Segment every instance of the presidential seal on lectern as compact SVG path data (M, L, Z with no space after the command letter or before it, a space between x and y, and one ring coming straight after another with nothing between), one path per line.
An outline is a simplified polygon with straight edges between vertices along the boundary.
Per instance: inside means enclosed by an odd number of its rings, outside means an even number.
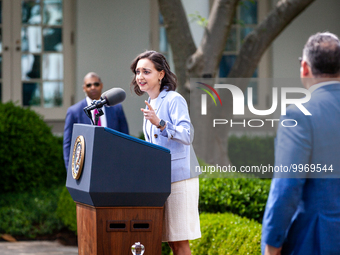
M72 174L73 178L77 180L79 179L81 175L85 157L84 158L85 150L85 141L83 136L81 135L76 138L74 145L72 159Z

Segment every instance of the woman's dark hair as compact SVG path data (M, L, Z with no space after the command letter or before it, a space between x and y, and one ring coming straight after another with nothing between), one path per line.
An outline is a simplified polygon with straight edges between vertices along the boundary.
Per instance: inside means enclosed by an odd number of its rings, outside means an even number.
M131 71L134 73L134 77L130 85L131 89L133 89L136 94L140 96L144 94L144 92L140 90L140 89L136 81L136 67L139 60L142 59L146 58L150 60L154 65L156 70L160 72L160 71L164 70L165 74L161 82L160 90L161 92L164 88L168 91L172 91L176 90L177 84L177 78L175 74L171 72L169 65L166 59L161 53L154 51L145 51L137 56L133 61L130 67Z

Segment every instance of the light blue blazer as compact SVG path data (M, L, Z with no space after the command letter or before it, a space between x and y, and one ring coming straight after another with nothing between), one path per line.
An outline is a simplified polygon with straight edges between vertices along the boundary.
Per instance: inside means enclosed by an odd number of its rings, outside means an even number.
M156 105L154 108L155 112L158 117L166 122L166 128L162 131L152 124L150 130L146 130L146 121L144 117L143 130L146 141L168 148L171 153L171 182L175 182L191 178L196 177L200 174L198 161L192 147L193 135L193 128L191 124L186 100L178 93L174 91L167 91L163 90L160 93L156 101ZM150 103L150 98L148 100Z
M276 247L283 247L281 254L307 255L340 254L340 143L340 82L320 87L313 91L309 102L303 104L313 116L305 116L295 105L288 107L286 116L281 119L295 119L299 124L295 127L279 127L275 143L275 166L291 166L291 164L300 164L310 169L297 174L299 178L273 178L263 220L262 231L262 254L266 244ZM317 169L318 165L321 169L315 170L311 173L312 168Z

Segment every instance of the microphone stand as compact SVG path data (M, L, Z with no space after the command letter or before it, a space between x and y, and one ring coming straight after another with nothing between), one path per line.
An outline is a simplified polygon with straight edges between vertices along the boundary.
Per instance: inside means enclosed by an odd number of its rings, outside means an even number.
M90 118L92 124L94 125L94 124L91 114L91 110L90 110L85 107L84 110L85 114Z
M99 117L103 115L104 115L104 114L101 108L97 108L97 107L95 108L99 111L97 112L99 113L95 114L95 123L92 118L91 111L93 108L92 106L96 105L101 102L99 101L101 100L93 100L91 104L91 105L88 106L83 109L85 113L90 119L92 124L97 126L98 125Z

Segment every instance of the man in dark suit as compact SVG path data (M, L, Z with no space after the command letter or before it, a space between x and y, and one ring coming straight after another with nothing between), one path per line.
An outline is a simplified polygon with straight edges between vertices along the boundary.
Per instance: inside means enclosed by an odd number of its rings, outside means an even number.
M81 101L70 107L67 111L65 122L64 133L63 149L64 159L66 170L68 167L70 150L73 127L74 123L91 124L89 117L85 113L83 109L87 106L91 104L93 100L99 100L101 96L102 92L103 84L99 76L93 72L89 72L84 78L83 90L86 94L86 98ZM105 113L100 118L98 125L110 128L121 132L127 134L129 134L128 126L123 110L121 103L116 105L111 107L104 106L102 109ZM94 121L94 111L92 111L92 118Z
M333 34L327 32L315 34L311 36L304 47L300 70L300 75L304 87L311 92L311 99L303 105L312 115L305 115L294 105L288 107L286 115L282 117L280 121L292 119L299 123L294 127L279 127L275 144L275 166L286 166L296 173L275 173L273 177L284 177L282 178L273 178L264 216L262 228L262 254L282 254L307 255L320 254L340 254L340 181L339 176L340 166L340 43L338 38Z

